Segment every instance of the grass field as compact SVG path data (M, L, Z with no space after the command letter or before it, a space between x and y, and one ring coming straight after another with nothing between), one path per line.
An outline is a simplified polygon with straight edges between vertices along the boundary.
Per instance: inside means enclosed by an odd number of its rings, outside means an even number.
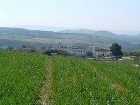
M27 53L11 52L6 52L2 51L0 54L0 105L36 105L38 100L39 100L40 90L43 86L47 91L42 92L44 96L47 95L50 103L53 105L140 105L140 68L130 64L131 63L119 62L110 62L94 61L88 60L81 58L63 57L59 56L55 56L48 58L47 56L36 54ZM47 87L42 84L47 83ZM47 80L45 79L47 75Z
M37 101L38 99L38 93L44 79L44 75L46 71L45 66L47 64L45 60L47 59L44 56L40 55L27 53L9 52L1 51L0 54L0 105L31 105Z
M55 105L139 105L140 103L140 68L137 68L134 66L124 62L112 62L90 61L83 59L78 59L63 57L53 57L53 61L54 63L52 71L52 82L51 86L52 91L51 96L52 103Z

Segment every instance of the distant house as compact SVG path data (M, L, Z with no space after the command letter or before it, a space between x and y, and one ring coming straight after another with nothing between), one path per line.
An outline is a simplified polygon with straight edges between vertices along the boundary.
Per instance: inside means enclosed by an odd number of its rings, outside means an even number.
M87 46L89 47L82 46L70 46L67 48L67 52L72 55L77 56L86 56L88 51L89 52L95 53L95 46Z
M55 44L50 48L53 49L62 49L66 48L66 46L60 43L61 44Z
M97 59L99 59L102 58L100 59L105 58L110 58L111 57L111 53L109 49L105 49L105 48L100 49L98 48L97 50L95 46L70 46L67 48L67 52L72 55L77 56L86 56L87 54L87 52L91 52L93 54L92 58L93 57Z
M93 57L98 59L99 58L111 57L111 53L109 49L95 49L95 46L70 46L67 48L67 52L72 55L77 56L86 56L87 54L87 52L91 52L93 55Z
M95 57L98 58L104 58L112 56L111 55L110 49L95 49Z

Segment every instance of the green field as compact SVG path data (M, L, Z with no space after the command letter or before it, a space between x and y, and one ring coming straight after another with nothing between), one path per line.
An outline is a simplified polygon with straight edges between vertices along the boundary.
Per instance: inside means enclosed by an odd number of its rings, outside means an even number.
M29 105L35 103L38 99L38 93L44 79L45 75L44 75L46 71L45 66L46 64L47 66L46 60L47 59L43 56L35 54L24 53L12 52L7 52L3 51L1 52L0 53L0 105Z
M50 104L55 105L140 105L140 67L137 67L130 63L120 62L115 61L111 62L94 61L88 60L81 58L66 57L58 56L48 57L44 55L35 54L27 53L13 52L9 52L1 51L0 54L0 105L36 105L39 100L44 100L43 101L47 100ZM44 97L49 99L40 99L40 93ZM41 92L43 87L45 91ZM47 82L47 86L43 85Z

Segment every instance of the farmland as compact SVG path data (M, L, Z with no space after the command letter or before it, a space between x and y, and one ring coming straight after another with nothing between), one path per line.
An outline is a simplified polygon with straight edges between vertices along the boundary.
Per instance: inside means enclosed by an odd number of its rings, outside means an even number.
M88 60L81 58L66 57L58 56L48 57L44 55L34 54L29 53L11 52L1 51L0 54L0 105L31 105L37 104L38 100L44 101L46 99L40 99L40 94L46 97L52 105L139 105L140 101L140 68L133 65L129 63L114 61L110 62L94 61ZM47 83L47 87L42 84ZM40 91L44 91L41 94Z
M41 86L44 79L44 73L46 72L45 65L45 57L40 55L26 53L10 52L1 51L0 54L0 105L29 105L35 103L38 98L38 93L39 89Z
M79 59L70 58L54 57L53 60L54 63L52 71L52 85L51 83L52 89L52 97L51 95L52 103L55 105L91 105L95 104L102 105L139 105L140 103L140 68L137 68L134 66L124 62L112 62L90 61L83 59L79 58Z

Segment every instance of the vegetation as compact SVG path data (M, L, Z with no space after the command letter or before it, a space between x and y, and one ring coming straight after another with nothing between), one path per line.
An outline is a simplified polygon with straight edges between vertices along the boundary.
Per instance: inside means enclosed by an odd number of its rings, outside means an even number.
M52 74L51 91L51 95L50 99L53 104L56 105L77 105L75 104L82 105L91 105L95 104L104 105L134 105L138 105L140 102L140 83L139 85L140 79L140 68L137 68L129 64L122 62L108 62L94 61L96 62L86 60L84 59L77 59L66 57L65 58L61 57L53 57L53 61L54 63L53 68L51 74Z
M87 57L92 57L93 55L93 53L92 52L88 52L86 53Z
M140 56L140 51L128 51L130 52L126 52L125 55L128 56L138 56L136 57Z
M15 47L9 46L8 45L8 50L12 51L14 48Z
M0 91L0 105L32 105L36 104L39 98L39 93L45 80L45 75L47 75L49 88L47 88L49 92L48 96L49 102L53 105L98 105L139 105L140 101L140 67L136 67L136 66L130 63L122 61L114 61L110 62L100 61L94 61L80 58L57 56L48 57L44 55L40 55L35 53L33 54L29 53L9 52L0 52ZM46 94L48 93L43 93Z
M81 45L92 45L94 44L95 46L104 48L105 47L109 47L110 45L110 44L114 43L114 41L122 46L123 51L127 51L138 50L140 49L140 36L129 36L129 37L126 35L118 35L114 33L112 33L108 31L101 31L83 30L76 30L75 29L76 33L70 30L67 30L59 32L44 31L34 30L29 30L16 28L0 27L0 33L1 37L0 42L1 48L4 44L4 46L11 46L19 48L20 47L23 45L30 45L37 48L40 47L44 46L47 48L48 48L54 44L59 43L61 42L62 44L67 45L67 44L78 45L78 43ZM73 39L73 41L70 40ZM6 36L6 40L5 38ZM47 39L47 43L46 41Z
M38 95L39 89L43 83L46 70L47 62L46 64L46 59L44 56L36 54L24 53L14 52L0 51L0 105L31 105L37 101L38 99Z
M46 51L42 54L45 54L49 56L51 56L51 54L52 56L51 51Z
M112 46L110 48L111 53L112 51L112 55L116 57L116 58L120 58L123 54L121 50L121 46L116 43L112 44Z
M66 50L60 49L49 49L43 53L49 56L51 56L53 54L62 55L66 56L67 55L71 55L69 54L68 53Z

